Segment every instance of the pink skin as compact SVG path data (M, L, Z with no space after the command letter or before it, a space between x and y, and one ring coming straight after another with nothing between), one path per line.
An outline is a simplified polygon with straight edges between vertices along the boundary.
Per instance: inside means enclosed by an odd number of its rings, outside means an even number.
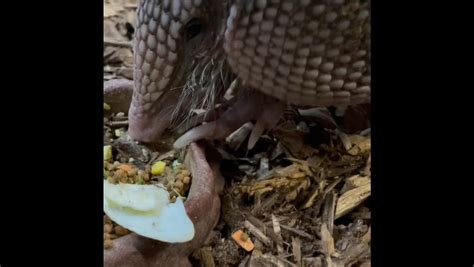
M141 117L136 117L134 112L129 112L129 127L128 132L135 140L139 140L145 143L155 143L169 126L171 121L171 114L175 106L171 103L176 103L177 99L179 95L175 92L169 92L161 96L159 100L155 104L153 109L145 115ZM126 111L132 108L130 104L132 98L134 85L132 80L118 79L116 80L111 80L104 83L104 102L108 104L111 108L109 111L114 113Z
M183 135L174 143L174 147L178 149L183 147L195 141L203 139L210 139L214 140L223 139L228 136L233 132L246 123L251 120L255 120L256 124L251 134L248 145L248 149L251 149L262 134L266 130L273 128L278 122L283 113L285 105L282 102L267 96L257 91L250 91L239 94L234 102L222 113L218 119L192 129Z
M130 136L132 136L135 140L139 140L144 143L151 143L156 142L170 124L170 121L166 119L163 119L164 115L160 111L157 115L152 114L141 117L135 117L134 113L129 113L129 127L128 131Z
M162 95L153 105L152 109L148 112L144 113L141 118L136 116L136 112L132 112L133 107L130 107L130 110L128 114L129 118L129 126L128 130L129 134L133 139L146 143L156 143L166 130L171 124L172 114L176 107L175 105L178 101L180 94L179 90L171 90Z
M191 253L200 248L218 221L220 214L220 201L219 194L223 188L224 182L218 171L218 163L214 162L211 165L207 162L203 146L192 142L189 148L185 163L190 169L193 179L189 195L185 203L186 212L195 225L195 236L192 241L186 243L176 244L165 243L143 237L133 233L115 240L112 248L104 251L104 266L192 266L188 258Z

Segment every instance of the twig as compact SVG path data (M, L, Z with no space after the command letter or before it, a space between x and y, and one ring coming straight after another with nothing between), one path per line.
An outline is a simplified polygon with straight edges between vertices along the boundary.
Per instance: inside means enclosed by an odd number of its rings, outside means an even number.
M323 222L323 224L321 226L321 238L322 252L326 257L330 259L331 256L335 251L334 239L333 238L329 231L325 222Z
M269 246L271 245L271 241L269 237L268 237L259 229L247 220L244 223L244 225L255 237L261 241L266 245Z
M283 266L296 267L297 267L297 264L294 263L288 260L281 256L276 256L276 258L280 261L278 262L283 263L287 264Z
M279 257L277 257L268 253L267 253L257 257L256 260L261 262L263 260L266 264L270 263L274 265L279 265L277 264L281 261L287 264L287 266L296 267L297 265L283 258ZM250 266L252 266L251 264ZM255 266L254 264L253 266Z
M114 127L124 127L128 126L129 123L128 120L124 120L126 121L109 121L109 126Z
M281 228L296 234L303 237L307 238L311 240L314 240L314 237L311 235L301 230L293 228L289 226L284 225L280 225Z
M326 223L330 234L333 235L334 222L334 218L336 202L336 197L334 191L329 191L331 192L328 192L324 201L323 208L322 221Z
M295 260L296 261L298 266L300 267L302 266L301 247L301 242L299 238L297 237L292 237L292 248L293 256Z
M281 256L282 255L284 251L282 243L283 239L281 235L281 229L280 224L278 220L274 214L271 215L272 218L273 230L277 238L276 242L278 254ZM284 266L282 262L279 260L278 259L277 265L278 267L282 267Z

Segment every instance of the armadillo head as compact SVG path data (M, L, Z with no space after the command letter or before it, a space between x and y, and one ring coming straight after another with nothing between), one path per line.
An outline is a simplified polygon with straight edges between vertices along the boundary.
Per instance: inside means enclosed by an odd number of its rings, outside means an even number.
M143 142L155 142L166 129L182 121L191 107L202 108L196 105L214 100L217 92L223 91L227 81L223 57L222 41L225 24L227 6L226 1L216 0L141 0L138 9L138 24L135 32L134 55L134 90L133 97L129 112L129 134L133 139Z

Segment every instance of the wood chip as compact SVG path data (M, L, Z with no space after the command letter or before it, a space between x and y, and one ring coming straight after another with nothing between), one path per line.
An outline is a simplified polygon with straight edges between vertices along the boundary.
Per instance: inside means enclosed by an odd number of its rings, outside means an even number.
M353 155L357 155L361 153L363 153L367 151L370 151L371 147L371 139L370 137L366 137L359 135L352 135L348 137L351 141L353 145L348 151L349 154Z
M305 266L317 267L321 267L323 266L322 262L321 257L305 257L303 260L304 267Z
M369 154L369 156L367 160L366 166L364 168L362 172L363 174L369 177L371 176L371 154Z
M283 255L284 251L283 246L283 239L281 235L281 230L278 218L272 214L271 216L272 220L273 230L277 238L276 242L277 250L277 251L280 256ZM281 267L284 266L282 262L280 261L278 261L277 266Z
M260 202L260 198L258 198L256 202L257 202L252 209L252 214L257 214L268 209L275 204L279 196L279 194L280 193L276 192L262 202Z
M292 237L292 247L293 257L299 267L303 266L302 265L301 252L301 240L297 237Z
M252 265L252 262L250 266L273 266L275 265L280 266L278 265L280 262L284 262L284 266L289 266L293 267L294 266L296 267L297 265L288 261L287 260L276 257L275 256L268 253L258 256L253 256L255 261L262 263L264 264L262 265Z
M249 230L250 234L251 233L258 239L266 245L269 246L271 246L271 239L265 235L262 231L247 220L244 223L245 228Z
M289 226L284 225L280 225L282 229L289 231L293 233L309 239L310 240L314 240L314 238L313 236L309 234L304 231L297 229L294 228Z
M293 190L288 193L285 197L286 201L290 202L291 201L297 198L300 193L301 192L305 192L303 191L310 187L311 183L309 179L308 178L306 179L302 179L300 184Z
M331 256L335 251L334 240L332 236L327 227L326 223L323 222L321 226L321 237L322 253L328 256Z
M344 133L337 129L335 131L337 135L341 141L343 145L346 150L347 151L348 151L352 148L353 144L351 141L351 140L348 135Z
M327 225L329 233L333 236L334 222L334 217L336 202L336 196L333 190L327 194L323 205L322 220Z
M250 260L250 256L252 255L247 255L240 263L238 266L239 267L247 267Z
M370 226L368 230L360 239L362 240L360 241L368 244L371 240L371 227Z
M269 161L268 157L264 156L260 159L259 169L257 173L260 176L262 176L268 173L269 171Z
M244 217L252 224L256 227L263 230L262 231L262 232L266 233L266 227L265 223L260 220L254 216L250 213L246 211L244 211L243 214Z
M349 140L350 140L353 145L360 145L362 143L366 142L368 139L370 142L370 138L362 136L363 135L354 134L352 135L348 135Z
M214 256L213 258L212 248L210 247L204 247L199 250L199 252L200 258L203 266L206 267L215 267Z
M351 211L358 206L371 195L371 188L370 179L366 179L364 183L360 184L358 187L349 190L345 192L339 197L337 201L335 215L335 220L343 216Z
M321 181L318 185L317 187L314 187L308 198L301 208L306 209L313 206L318 196L322 193L324 188L326 185L326 181Z
M324 266L327 267L339 267L335 265L334 265L332 260L331 257L326 255L323 259L324 263L325 261Z
M343 194L348 191L352 189L356 188L369 183L370 185L370 180L368 177L360 175L354 175L350 177L349 176L346 180L345 178L345 183L340 193Z
M343 256L344 260L345 266L350 266L366 258L370 252L370 247L367 243L363 243L353 244L351 243L345 251Z

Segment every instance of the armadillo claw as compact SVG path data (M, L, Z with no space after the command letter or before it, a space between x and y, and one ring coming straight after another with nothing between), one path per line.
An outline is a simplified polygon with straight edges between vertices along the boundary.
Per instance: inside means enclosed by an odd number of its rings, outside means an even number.
M180 149L193 142L204 139L211 140L222 140L246 123L253 120L257 122L250 136L247 148L251 150L260 137L265 131L274 127L278 122L284 110L285 105L279 101L255 91L249 94L240 94L235 101L224 111L220 117L215 120L191 129L175 141L174 146L175 149Z
M179 126L176 130L177 133L181 135L200 124L205 122L209 122L213 121L222 116L222 115L229 107L235 103L235 98L233 98L223 103L219 106L209 111L195 115L188 119L186 121L183 125Z

